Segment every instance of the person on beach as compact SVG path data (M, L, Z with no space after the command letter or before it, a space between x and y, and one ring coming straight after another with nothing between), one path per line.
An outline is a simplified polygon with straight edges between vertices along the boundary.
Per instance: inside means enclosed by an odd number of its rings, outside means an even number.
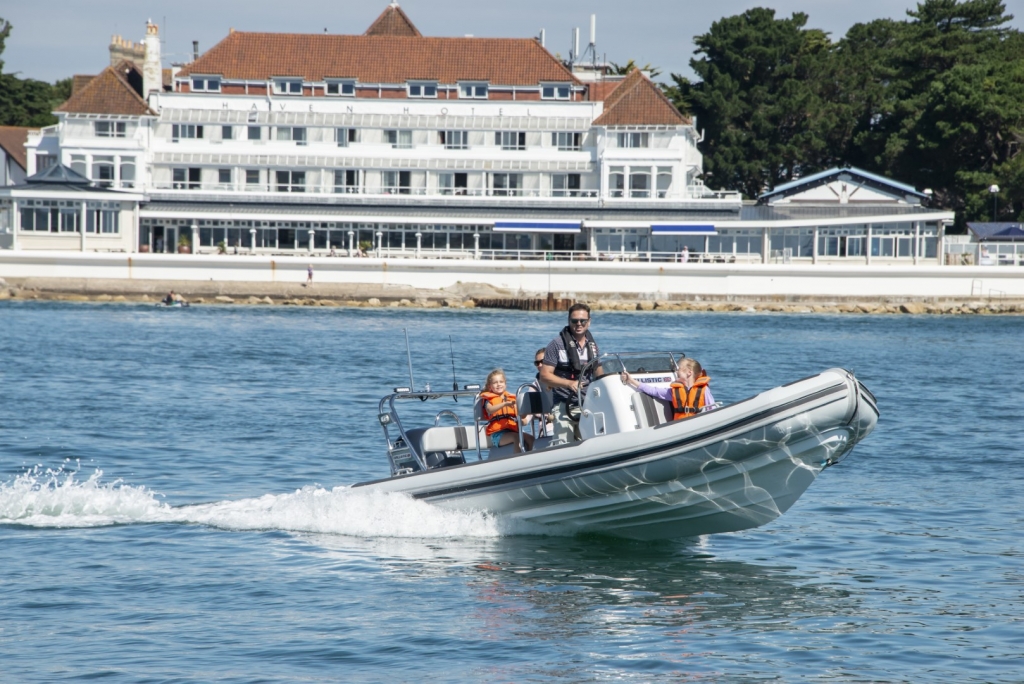
M680 253L680 263L688 263L689 259L689 250L688 246L684 245Z
M676 373L677 382L672 383L669 387L656 387L638 382L626 370L621 373L622 382L645 394L664 401L670 401L673 408L673 420L679 420L691 417L714 406L715 401L709 386L710 379L697 360L688 357L680 360L677 366Z
M586 388L592 378L583 374L583 367L599 354L598 346L589 329L591 319L589 306L578 302L569 307L568 324L547 346L540 370L539 380L553 392L554 405L551 412L554 429L554 442L560 444L580 439L578 423L580 412L580 397L585 396Z
M491 448L513 444L517 453L519 452L518 439L520 424L517 415L515 396L506 391L506 377L503 369L494 369L487 377L485 384L485 391L481 392L482 407L487 423L485 431ZM527 450L532 448L533 440L532 436L523 434L523 437Z
M309 263L307 270L307 275L306 286L312 286L313 282L313 265Z

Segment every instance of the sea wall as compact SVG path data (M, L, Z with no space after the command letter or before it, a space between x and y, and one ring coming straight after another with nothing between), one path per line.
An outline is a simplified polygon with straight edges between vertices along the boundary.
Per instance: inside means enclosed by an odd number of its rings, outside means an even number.
M873 265L693 264L631 262L505 261L225 255L146 254L0 251L0 278L78 279L82 281L187 282L301 284L306 280L308 266L313 265L315 284L438 290L475 282L517 295L551 293L564 297L630 297L640 299L813 299L922 300L986 298L1024 298L1024 267L1006 266Z

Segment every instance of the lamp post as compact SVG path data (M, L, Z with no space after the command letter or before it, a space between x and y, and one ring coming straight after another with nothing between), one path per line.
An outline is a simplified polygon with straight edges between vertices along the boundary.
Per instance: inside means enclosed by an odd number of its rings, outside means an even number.
M993 214L992 221L996 223L997 217L997 195L1000 190L999 185L994 184L989 187L989 191L992 196L993 200Z

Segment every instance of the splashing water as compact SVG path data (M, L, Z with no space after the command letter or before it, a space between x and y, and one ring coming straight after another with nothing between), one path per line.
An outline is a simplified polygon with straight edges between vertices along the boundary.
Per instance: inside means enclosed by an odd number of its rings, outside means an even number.
M120 478L104 484L102 471L97 470L84 480L79 479L79 471L71 469L43 469L37 466L9 481L0 483L0 524L14 524L32 527L77 528L140 523L175 523L198 524L229 530L277 530L368 537L492 537L539 533L535 526L483 512L445 510L414 499L404 494L354 490L349 487L323 488L310 485L288 494L269 494L256 498L172 507L158 500L158 495L144 486L126 484Z

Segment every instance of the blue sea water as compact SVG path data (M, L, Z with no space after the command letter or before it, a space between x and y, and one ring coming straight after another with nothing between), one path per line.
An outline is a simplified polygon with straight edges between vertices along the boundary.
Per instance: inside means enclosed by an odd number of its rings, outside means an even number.
M597 537L527 535L498 517L442 511L404 497L366 494L348 485L388 474L375 408L383 393L408 381L403 327L410 331L417 385L451 386L450 334L460 382L481 381L493 365L505 366L513 386L532 377L532 354L555 334L565 315L505 311L208 307L174 310L123 304L0 303L0 682L98 681L133 682L502 681L1021 681L1024 626L1022 387L1024 318L653 313L594 313L593 332L604 349L670 349L694 354L708 367L718 400L733 401L833 366L851 367L878 397L883 414L875 432L839 466L828 469L789 512L764 528L688 541L641 543Z

